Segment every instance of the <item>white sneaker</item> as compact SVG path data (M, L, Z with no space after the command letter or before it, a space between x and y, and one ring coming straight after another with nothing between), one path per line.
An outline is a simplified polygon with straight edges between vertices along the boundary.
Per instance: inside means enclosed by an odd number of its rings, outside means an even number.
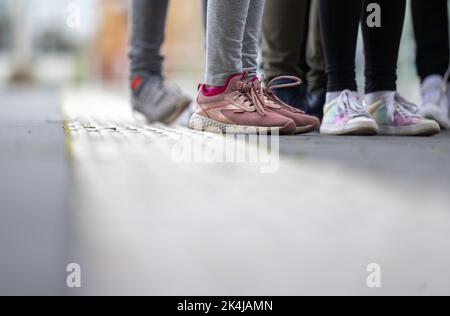
M426 119L420 115L418 107L414 104L407 101L396 92L392 92L389 96L368 106L368 111L374 118L379 125L379 135L402 136L432 136L440 133L440 128L438 123L434 120Z
M340 94L340 96L331 102L325 105L324 110L324 118L320 130L321 134L330 135L376 135L378 132L378 127L375 121L367 111L358 97L357 93L346 90Z
M423 117L434 120L444 129L449 129L450 127L449 109L450 105L450 94L447 74L444 78L439 75L433 75L426 78L423 83L421 89L422 100L420 106L420 112Z

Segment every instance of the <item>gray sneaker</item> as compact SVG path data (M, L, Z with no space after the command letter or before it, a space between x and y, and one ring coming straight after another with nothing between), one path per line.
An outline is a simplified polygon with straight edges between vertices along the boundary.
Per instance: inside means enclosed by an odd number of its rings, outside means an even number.
M174 123L189 106L192 100L183 94L179 88L172 84L166 83L162 77L154 75L145 77L137 76L134 78L131 84L132 94L132 106L137 117L141 117L143 116L148 123L160 122L166 124Z

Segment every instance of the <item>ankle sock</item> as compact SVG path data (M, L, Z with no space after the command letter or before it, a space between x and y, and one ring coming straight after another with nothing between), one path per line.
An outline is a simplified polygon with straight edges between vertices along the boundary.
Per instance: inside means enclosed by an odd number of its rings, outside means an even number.
M380 100L384 99L396 91L389 91L385 90L387 91L379 91L366 94L365 95L365 101L367 105L371 105Z
M222 90L223 92L224 86L213 86L205 85L204 87L204 91L208 94L214 95L219 94L220 94Z
M226 88L225 86L217 86L203 85L202 90L203 94L207 96L215 96L220 94L224 92Z
M326 95L326 104L328 104L335 100L336 99L341 95L343 91L338 91L336 92L327 92ZM354 93L357 98L358 96L358 92L354 91L351 92Z

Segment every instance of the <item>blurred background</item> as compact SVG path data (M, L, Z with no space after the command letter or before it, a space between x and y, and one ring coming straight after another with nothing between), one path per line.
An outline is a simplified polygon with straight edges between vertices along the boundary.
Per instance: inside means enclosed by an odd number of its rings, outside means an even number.
M39 85L62 86L67 85L94 84L126 86L127 78L127 35L128 1L124 0L0 0L0 83L23 82ZM203 64L203 32L202 27L201 0L172 0L167 29L167 39L164 49L166 60L166 73L177 80L184 86L194 90L197 82L201 81ZM402 90L408 89L412 99L417 98L418 83L414 64L415 47L409 9L399 62L399 83ZM358 61L359 79L362 83L362 57Z
M123 85L127 82L127 62L128 0L18 0L0 0L0 80L1 84L22 83L49 86L57 86L86 84ZM200 0L173 0L171 4L167 34L167 41L163 51L167 57L166 72L184 78L200 79L203 65L203 36Z

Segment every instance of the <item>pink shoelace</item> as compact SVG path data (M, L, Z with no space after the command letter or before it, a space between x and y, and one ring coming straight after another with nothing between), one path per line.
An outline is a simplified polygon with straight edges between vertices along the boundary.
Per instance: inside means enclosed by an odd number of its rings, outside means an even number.
M294 112L305 114L305 112L298 109L285 103L281 100L274 94L273 90L289 88L300 86L303 82L300 78L293 76L280 76L271 80L268 85L264 89L264 94L267 98L273 102L289 109ZM289 80L293 81L292 83L278 84L274 84L275 82L281 80Z
M264 116L266 114L265 105L264 94L262 93L262 89L259 81L249 81L251 82L239 81L237 84L237 88L241 94L243 96L247 99L256 110L259 114Z

